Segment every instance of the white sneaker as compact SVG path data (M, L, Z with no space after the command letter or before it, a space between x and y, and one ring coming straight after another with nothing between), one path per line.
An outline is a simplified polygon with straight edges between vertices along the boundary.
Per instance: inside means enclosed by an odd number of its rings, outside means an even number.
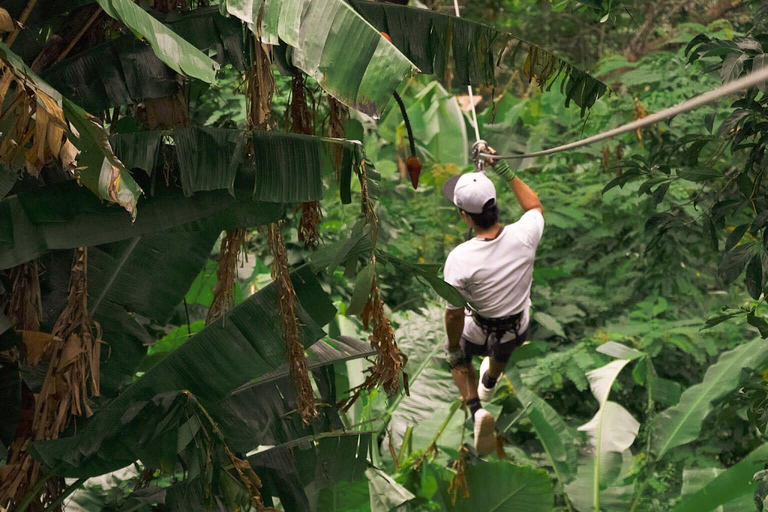
M495 388L487 388L483 383L483 378L484 374L488 371L490 365L490 361L489 357L485 357L481 365L480 370L478 381L478 386L477 388L478 396L481 402L489 402L493 397Z
M494 430L494 419L491 413L486 410L481 408L474 414L474 428L475 448L480 456L485 456L493 452L496 447L496 440Z

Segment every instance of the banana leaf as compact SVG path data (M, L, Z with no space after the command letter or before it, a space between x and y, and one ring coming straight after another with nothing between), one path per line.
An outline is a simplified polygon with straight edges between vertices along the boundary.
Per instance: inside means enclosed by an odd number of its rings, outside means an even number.
M298 404L295 392L289 378L289 370L286 362L274 371L260 377L258 381L241 387L227 396L222 402L214 406L211 411L218 419L229 444L239 452L247 452L259 445L277 445L301 438L343 428L336 406L337 391L333 364L376 354L368 343L349 337L340 337L318 341L307 350L307 364L313 375L319 394L318 416L308 426L303 424L297 412Z
M287 512L302 512L315 510L315 500L320 489L331 486L339 482L364 479L371 444L371 432L350 432L348 433L331 433L320 436L300 439L250 456L247 460L262 480L263 486L261 490L263 496L277 497Z
M288 376L271 380L265 384L247 388L229 395L219 404L210 408L211 414L215 417L230 446L238 452L246 453L260 446L274 446L308 436L312 436L331 431L344 430L335 404L336 398L335 374L333 366L325 366L311 372L317 391L314 398L319 412L308 424L304 424L298 412L298 401L293 384Z
M630 446L635 442L640 425L631 414L619 404L608 399L611 388L622 369L629 363L629 359L617 359L604 366L588 372L587 376L592 392L599 404L599 409L593 418L577 430L587 432L594 453L587 458L586 463L581 464L574 481L566 485L566 490L574 505L582 511L590 508L599 509L601 502L606 505L602 498L611 502L626 495L620 488L612 485L622 472L627 461L631 460Z
M221 12L240 18L264 43L276 45L283 41L290 46L290 60L293 65L314 78L332 96L346 105L374 117L379 116L393 93L404 80L419 70L343 0L225 0L220 3Z
M225 191L201 192L190 198L185 198L181 190L158 187L153 197L148 197L142 204L143 213L134 223L121 209L102 204L97 198L74 182L69 182L58 185L49 186L39 191L22 193L5 198L0 205L8 209L13 228L13 237L10 243L0 244L0 269L6 269L36 258L50 250L99 245L123 240L180 226L193 230L211 227L221 230L265 224L280 219L284 213L284 205L250 200L251 190L238 190L235 198Z
M176 73L156 57L152 49L133 35L126 35L91 48L67 59L43 72L42 77L55 88L90 112L102 111L112 107L138 103L147 99L171 96L181 89ZM231 63L240 71L246 68L243 51L243 36L241 24L237 20L221 16L216 7L196 9L190 13L172 13L160 18L181 37L200 50L218 50L217 59L220 64Z
M4 198L11 190L15 184L18 178L16 173L0 165L0 200ZM0 240L2 240L2 235L0 235Z
M768 362L768 348L763 340L758 338L721 354L717 363L709 367L702 382L687 389L681 395L679 404L662 411L650 422L651 436L650 450L659 458L672 449L697 439L705 419L713 409L713 403L740 386L744 370L761 370Z
M717 476L688 497L684 497L683 501L673 508L671 512L707 512L722 507L729 510L749 510L746 508L731 507L730 504L740 501L740 497L751 506L752 496L757 485L753 478L754 474L764 468L765 461L768 457L768 444L763 444L754 450L741 461L728 469L720 472ZM685 490L685 470L684 473L684 483L683 490Z
M208 228L201 230L174 229L119 242L90 248L88 273L89 293L89 310L94 320L99 323L104 333L105 345L102 350L101 380L102 396L111 398L117 391L137 370L151 338L135 318L135 313L153 320L160 325L165 325L191 284L206 262L221 230Z
M378 30L385 32L390 36L394 45L423 72L445 78L448 68L453 72L453 78L463 85L495 85L495 74L497 66L505 59L507 66L513 69L517 67L531 80L535 79L543 86L550 87L559 76L563 76L562 88L566 95L566 107L572 99L583 110L591 106L607 89L606 85L562 59L539 47L515 37L510 33L491 26L431 10L397 5L390 3L350 0L353 7ZM521 67L516 61L519 54L523 62ZM510 46L515 49L507 51Z
M371 512L389 512L392 510L401 510L406 507L408 502L417 497L384 471L371 466L366 471L366 476L369 482L370 507Z
M209 57L145 11L130 0L97 0L102 9L110 16L124 23L130 30L139 35L151 46L157 57L170 67L179 73L210 83L214 83L219 65Z
M52 441L40 441L32 444L29 449L37 459L61 476L89 477L115 470L133 462L136 448L121 445L121 419L141 404L161 393L182 390L192 394L206 407L215 405L240 386L273 370L285 361L286 356L280 317L274 314L277 298L276 287L272 283L250 297L227 314L212 323L130 385L115 399L97 412L85 426L79 426L77 435ZM300 338L304 346L309 346L324 334L320 326L328 323L335 313L335 308L308 267L302 267L291 274L298 299L296 312L300 327ZM123 449L104 449L116 445Z
M576 438L555 409L544 400L524 386L518 372L514 369L505 371L512 384L517 397L520 401L533 428L561 484L568 484L576 474L577 468L577 443Z
M160 325L164 325L205 263L220 232L216 227L201 230L173 229L114 243L89 248L88 280L89 288L88 305L91 316L100 325L104 342L101 354L100 381L100 397L96 405L114 397L119 389L135 374L153 338L137 320L136 315L150 319ZM42 301L46 305L41 324L41 331L49 332L66 305L68 285L73 255L73 250L51 251L40 259L41 268L46 270L41 276ZM25 382L33 391L37 391L48 366L40 364L34 372L25 367Z
M370 225L364 225L362 221L358 221L353 227L348 235L346 240L343 239L321 247L309 256L310 263L314 271L318 273L325 271L332 274L339 265L348 261L355 261L364 255L370 255L373 248L372 234Z
M475 464L467 466L466 471L467 486L471 497L462 499L460 492L456 505L448 509L452 512L499 511L551 512L554 508L554 495L552 483L546 471L527 466L519 466L506 461L492 462L479 461ZM450 503L451 499L448 493L447 486L443 485L442 491L445 503Z
M253 199L266 202L303 202L323 199L323 175L341 174L340 193L344 203L351 202L351 177L365 159L362 146L359 142L272 131L263 132L199 127L190 127L167 132L159 131L113 135L111 140L116 153L129 169L143 169L149 176L156 176L160 151L166 148L171 152L165 160L178 162L178 174L185 195L189 196L202 191L225 189L232 192L239 180L243 188L251 186ZM248 143L252 149L252 158L244 161L242 148ZM333 156L340 147L342 157L337 167ZM173 138L174 146L164 146L163 138Z
M48 113L48 118L57 119L48 109L55 109L72 125L60 126L70 141L81 152L78 157L79 177L85 186L102 199L119 204L136 218L136 205L141 189L124 166L113 153L102 125L73 102L64 97L38 76L15 54L4 43L0 42L0 60L7 64L17 77L22 77L27 88L33 91L37 101L37 109ZM44 117L38 112L36 117L38 123Z

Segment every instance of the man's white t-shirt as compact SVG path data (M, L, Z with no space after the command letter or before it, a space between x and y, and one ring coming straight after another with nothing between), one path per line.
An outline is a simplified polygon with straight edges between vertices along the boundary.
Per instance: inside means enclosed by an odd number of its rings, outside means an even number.
M542 214L537 210L528 210L516 223L505 226L495 239L474 238L461 244L450 252L444 266L444 280L459 290L466 300L474 305L480 315L489 318L504 317L523 312L520 325L520 332L526 331L529 321L530 293L536 249L543 233L544 221ZM484 344L486 336L469 315L466 320L463 335L473 343ZM514 333L508 333L501 341L507 341L514 338ZM459 309L448 305L452 309Z

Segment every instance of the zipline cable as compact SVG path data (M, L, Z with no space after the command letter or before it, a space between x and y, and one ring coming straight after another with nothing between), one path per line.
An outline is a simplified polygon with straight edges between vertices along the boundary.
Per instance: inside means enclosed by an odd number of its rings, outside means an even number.
M473 125L476 137L476 141L480 141L479 129L474 99L473 90L471 84L467 88L470 102L473 120ZM454 0L455 16L460 19L460 13L459 9L458 0Z
M748 89L762 83L768 81L768 67L759 71L751 73L743 77L657 113L648 116L608 131L580 140L545 150L529 153L510 155L494 155L487 153L480 153L479 156L484 159L504 160L521 159L550 155L564 151L571 150L605 140L629 132L634 131L697 108L726 96L744 89Z

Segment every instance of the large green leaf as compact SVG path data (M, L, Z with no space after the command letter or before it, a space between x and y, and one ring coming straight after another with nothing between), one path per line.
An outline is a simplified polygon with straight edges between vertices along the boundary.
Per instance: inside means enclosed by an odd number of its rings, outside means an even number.
M104 333L105 346L102 350L101 380L102 396L112 397L120 386L135 373L146 352L146 344L151 338L135 318L135 314L151 319L161 325L165 324L206 261L219 234L219 229L212 227L200 230L172 229L110 244L90 248L88 272L89 286L89 310L94 320L99 323Z
M362 146L359 142L272 131L264 132L211 128L194 127L177 129L171 134L159 131L115 135L111 139L117 154L130 169L142 169L152 176L158 173L158 156L162 150L173 151L167 158L172 161L178 161L178 176L185 194L189 196L202 191L225 189L231 192L238 186L244 189L251 186L252 199L268 202L299 202L319 200L323 197L322 176L338 173L349 176L358 171L364 157ZM342 181L340 187L343 202L349 202L350 180ZM246 160L243 156L243 148L247 143L251 149L252 157ZM336 149L341 149L342 158L338 164L334 163ZM164 140L170 137L174 141L174 146L164 145Z
M287 512L302 512L314 510L314 502L320 489L331 486L339 482L358 480L364 478L371 441L371 432L351 432L347 433L331 433L320 436L300 439L250 456L247 460L262 480L263 486L261 491L263 495L278 497Z
M721 506L728 504L741 497L748 496L748 502L752 502L752 497L756 484L753 479L753 475L764 468L766 459L768 459L768 444L763 444L754 450L741 461L728 469L721 472L713 479L690 496L686 498L671 511L674 512L706 512L717 509Z
M313 375L319 395L319 416L305 426L297 413L298 401L289 377L289 369L287 363L260 377L257 381L240 387L211 409L217 417L229 443L237 450L247 452L259 445L277 445L300 438L342 428L336 407L336 385L333 364L376 354L368 343L349 337L340 337L335 339L320 340L306 350L307 364Z
M106 133L96 119L81 108L65 98L64 103L64 113L78 136L70 138L72 142L81 152L77 162L81 169L78 174L79 181L100 198L119 204L129 212L135 221L137 214L136 205L142 190L135 181L126 168L113 152Z
M0 204L0 208L7 208L13 229L13 239L0 250L0 269L10 268L38 257L48 251L109 243L185 225L190 229L215 228L228 229L265 224L280 219L285 209L279 204L250 201L251 188L239 189L234 198L225 191L200 192L191 198L185 198L180 190L157 187L154 196L143 201L142 214L135 222L120 209L104 205L90 193L72 181L59 185L49 186L40 191L23 193L5 198Z
M226 315L213 322L137 380L108 405L98 411L85 427L79 429L76 436L57 440L35 442L30 449L33 454L58 474L77 477L92 476L120 468L134 461L135 450L102 450L104 443L119 443L121 418L137 404L164 392L180 390L187 390L199 399L203 405L216 404L232 391L250 380L273 370L285 361L285 348L280 317L274 314L277 297L276 289L273 283L250 297ZM320 325L325 325L333 316L335 309L313 274L305 267L291 274L299 301L296 309L302 343L307 347L323 335Z
M42 75L52 86L90 112L99 112L111 107L129 104L136 104L146 99L171 96L181 89L175 72L160 61L149 46L130 34L93 47L75 55L44 71ZM233 63L238 70L243 70L245 66L243 51L243 35L241 23L234 19L221 16L216 7L197 9L189 13L173 13L165 16L165 21L176 33L201 50L217 50L219 63Z
M394 509L398 510L408 502L416 497L416 496L396 481L384 471L371 467L366 470L366 476L369 482L369 491L371 512L389 512Z
M467 486L470 494L469 498L459 499L454 507L450 507L451 512L497 511L502 512L551 512L554 508L554 496L552 484L546 471L526 466L519 466L505 461L495 462L480 461L476 464L466 467ZM446 499L446 503L450 503L450 497Z
M0 199L3 199L11 190L17 181L19 176L14 172L0 165ZM0 234L0 241L2 238Z
M578 472L576 480L566 486L569 497L581 511L591 507L599 511L603 493L607 490L607 498L611 500L611 495L617 490L610 487L617 478L625 461L631 458L627 456L630 447L635 440L639 429L639 424L631 414L619 404L608 399L611 388L622 369L629 363L629 359L617 359L604 366L588 372L587 377L592 391L599 404L599 409L593 418L577 429L587 433L594 452L582 466Z
M553 83L558 76L563 76L562 88L566 95L566 107L571 99L583 109L591 106L607 89L606 85L558 57L541 48L521 40L509 33L491 26L471 21L433 10L402 6L389 3L352 0L352 4L361 15L378 29L387 33L392 39L392 44L425 73L433 73L442 77L450 69L455 80L464 85L495 85L495 72L499 58L506 59L505 64L513 69L519 65L516 61L519 54L523 63L521 70L528 76L534 75L544 82ZM516 48L511 51L505 51L511 43Z
M202 80L209 83L214 83L219 65L191 44L145 11L130 0L97 0L102 9L110 16L122 22L135 33L144 38L154 51L157 57L173 69L182 74Z
M543 448L561 483L566 484L575 476L577 468L577 447L576 440L568 427L555 409L544 400L524 386L517 371L507 369L506 373L513 385L517 397L520 401Z
M738 387L741 381L742 370L762 369L768 361L768 346L759 338L722 354L716 363L708 369L702 382L690 387L682 393L679 404L665 410L655 417L650 426L652 434L650 447L657 457L661 457L671 449L697 439L704 421L713 408L712 403Z
M173 310L180 302L191 283L203 267L220 232L218 229L186 230L177 228L157 233L153 233L114 243L90 248L88 268L89 296L89 311L94 315L106 301L122 305L128 310L151 319L162 325L167 322Z
M292 48L291 57L292 64L314 78L331 95L346 105L374 117L380 115L392 94L405 79L418 71L409 60L343 0L226 0L221 2L221 11L239 18L248 24L252 31L266 43L276 45L283 41Z

